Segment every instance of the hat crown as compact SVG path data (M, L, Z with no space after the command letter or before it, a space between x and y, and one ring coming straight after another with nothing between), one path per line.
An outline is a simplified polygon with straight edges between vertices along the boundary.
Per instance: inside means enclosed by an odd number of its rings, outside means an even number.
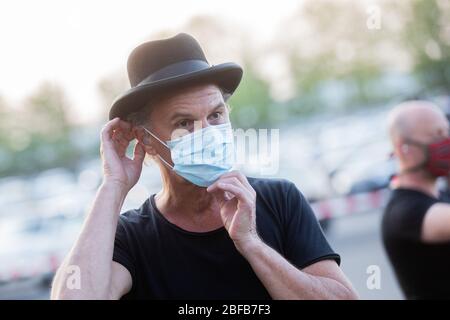
M145 42L134 49L129 56L127 66L128 75L131 87L134 87L142 81L156 72L166 67L183 61L194 60L199 60L208 63L203 51L195 38L185 33L180 33L173 37L165 39Z
M119 117L124 120L129 114L149 105L150 102L155 102L157 97L173 93L173 90L195 84L206 83L216 85L227 94L232 94L240 83L243 71L239 65L231 62L210 66L198 42L191 36L183 32L171 38L146 42L135 48L129 55L127 67L131 88L115 98L110 109L109 118Z

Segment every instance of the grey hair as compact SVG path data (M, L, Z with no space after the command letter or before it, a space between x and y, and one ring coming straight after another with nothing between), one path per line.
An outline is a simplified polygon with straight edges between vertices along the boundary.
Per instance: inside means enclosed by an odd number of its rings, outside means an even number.
M126 121L128 122L133 126L131 127L143 126L148 125L149 119L151 112L151 108L148 103L147 105L141 108L137 111L129 114L128 116L127 114Z

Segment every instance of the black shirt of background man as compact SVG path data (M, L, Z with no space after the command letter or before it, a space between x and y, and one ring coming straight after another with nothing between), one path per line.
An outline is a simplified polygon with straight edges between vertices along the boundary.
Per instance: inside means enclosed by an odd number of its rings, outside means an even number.
M382 220L382 233L384 245L406 298L415 299L450 298L450 242L434 244L424 243L421 239L421 235L424 218L429 208L440 201L420 191L400 188L393 191Z
M168 221L157 209L153 194L139 209L131 210L120 215L116 235L113 259L128 269L132 277L132 290L122 298L149 299L270 299L269 293L260 281L247 261L237 250L224 227L208 232L199 233L186 231ZM256 220L258 233L264 242L281 254L292 264L300 269L324 259L333 259L339 264L341 259L331 248L324 235L309 204L294 184L285 180L247 178L257 194L256 207Z

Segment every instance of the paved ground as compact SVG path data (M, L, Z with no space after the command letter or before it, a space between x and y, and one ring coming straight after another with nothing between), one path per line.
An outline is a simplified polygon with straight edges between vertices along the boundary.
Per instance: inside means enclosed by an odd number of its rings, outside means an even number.
M18 282L0 286L0 300L8 299L19 300L36 300L49 299L49 287L38 280L33 279L25 281L18 281Z
M350 279L359 294L361 299L403 299L403 297L386 256L381 241L380 226L381 212L371 212L348 217L344 217L334 221L327 233L329 241L337 252L341 254L343 270ZM367 279L371 274L367 274L367 268L372 265L379 266L380 274L380 289L368 289L367 284Z

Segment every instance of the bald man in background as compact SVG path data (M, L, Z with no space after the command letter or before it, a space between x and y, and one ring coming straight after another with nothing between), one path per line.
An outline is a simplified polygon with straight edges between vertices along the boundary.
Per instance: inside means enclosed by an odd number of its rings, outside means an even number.
M450 169L450 150L449 125L445 115L438 107L431 103L423 101L409 101L399 105L392 110L389 116L389 128L391 140L399 170L391 197L385 210L382 222L382 231L384 245L402 289L407 299L419 299L450 298L450 204L439 201L436 181L439 176L448 176Z

